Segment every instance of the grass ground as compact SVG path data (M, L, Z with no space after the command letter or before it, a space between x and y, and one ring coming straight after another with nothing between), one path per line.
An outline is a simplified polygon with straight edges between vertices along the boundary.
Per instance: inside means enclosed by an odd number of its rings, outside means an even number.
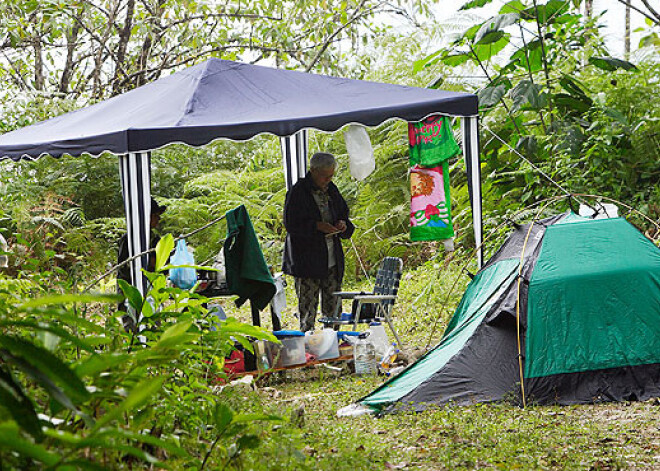
M451 470L458 469L575 469L598 470L631 469L660 469L660 401L562 407L534 406L525 409L506 404L481 404L463 407L445 407L421 413L408 413L375 417L337 418L336 411L367 394L384 381L384 377L357 377L346 372L339 373L321 367L312 369L290 371L265 383L257 382L256 393L225 390L245 408L258 407L291 419L289 423L262 430L264 441L262 447L241 465L247 469L376 470L389 469ZM438 342L467 282L467 276L460 276L455 292L448 294L448 288L456 278L457 270L445 269L435 261L405 275L396 311L396 325L407 347L425 347L436 318L439 322L432 343ZM284 318L290 328L297 327L290 307ZM296 300L292 293L288 292L290 305Z
M601 470L626 469L660 469L660 402L656 400L639 403L626 403L564 407L529 407L525 409L503 404L483 404L466 407L448 407L417 414L398 414L377 418L366 416L355 418L338 418L335 411L369 392L383 380L379 378L362 379L354 376L331 377L323 370L290 377L285 381L259 392L265 402L270 403L277 412L285 416L304 408L304 423L300 424L302 450L309 468L323 470L419 469L424 470L457 469L578 469Z

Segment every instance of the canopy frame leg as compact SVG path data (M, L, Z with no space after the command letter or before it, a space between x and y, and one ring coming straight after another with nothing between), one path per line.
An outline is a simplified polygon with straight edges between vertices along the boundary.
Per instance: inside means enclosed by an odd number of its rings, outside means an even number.
M280 139L286 187L287 191L300 179L304 177L307 172L308 134L308 130L301 130L292 135L279 138Z
M471 204L475 242L477 249L477 260L479 270L483 265L482 199L481 178L479 136L479 120L478 116L471 116L462 118L462 135L463 149L466 167L469 193Z
M150 247L151 194L151 152L142 152L119 155L120 177L126 217L128 250L130 259L140 253L147 251ZM147 281L141 270L148 267L148 255L143 255L130 262L131 272L131 282L143 296L147 290Z

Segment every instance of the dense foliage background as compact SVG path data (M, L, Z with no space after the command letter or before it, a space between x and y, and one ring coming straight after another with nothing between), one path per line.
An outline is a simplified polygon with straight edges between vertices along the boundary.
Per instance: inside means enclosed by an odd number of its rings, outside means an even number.
M480 103L485 230L497 230L487 241L487 251L496 247L509 219L547 197L570 194L600 195L629 205L657 222L660 218L660 140L659 47L660 17L645 1L636 7L648 17L641 44L627 57L612 57L602 37L600 17L579 0L508 1L488 21L476 20L479 9L497 2L476 0L465 3L467 26L436 24L430 2L333 1L277 2L266 0L235 2L164 0L122 0L86 1L24 0L0 4L0 131L5 132L102 100L212 56L363 79L479 93ZM168 462L174 467L250 466L253 447L276 467L304 466L311 457L301 454L305 437L264 404L216 387L225 354L240 340L268 335L236 321L218 326L210 321L202 300L188 292L165 287L165 258L171 239L162 242L159 272L152 275L152 302L131 291L130 302L145 318L147 347L120 327L110 295L78 294L116 260L116 244L125 227L116 157L104 156L0 163L0 231L10 243L10 265L0 277L0 467L118 468ZM391 121L369 131L377 160L376 171L361 183L350 178L342 133L310 132L310 150L335 152L342 164L335 180L350 206L357 231L347 249L347 284L359 284L383 256L404 257L407 283L402 330L409 341L424 342L420 325L446 324L460 292L446 292L464 264L474 268L471 218L463 161L451 160L452 195L457 251L448 255L440 244L409 242L406 123ZM219 141L201 148L173 145L153 152L153 195L168 208L161 227L162 235L188 233L241 203L247 206L269 262L278 271L285 234L281 218L285 192L278 138L261 135L245 143ZM199 263L209 260L219 251L226 232L222 222L190 238ZM658 236L657 227L634 212L628 218L650 235ZM113 293L116 285L112 276L92 285L95 291ZM547 211L558 213L586 196L561 199ZM460 121L453 126L460 141ZM151 304L167 306L156 313Z

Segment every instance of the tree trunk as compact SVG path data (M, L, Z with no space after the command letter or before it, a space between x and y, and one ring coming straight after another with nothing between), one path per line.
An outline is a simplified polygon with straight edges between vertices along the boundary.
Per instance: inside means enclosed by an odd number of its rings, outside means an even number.
M113 88L112 95L115 95L121 92L120 81L121 83L120 76L125 76L124 64L127 46L131 36L131 32L133 24L133 16L135 8L135 0L128 0L125 22L119 36L119 43L117 47L115 69L112 86Z
M35 36L33 39L33 46L35 58L34 83L34 88L43 92L45 83L43 67L42 45L40 36Z
M631 8L629 2L625 7L625 25L624 48L624 56L627 61L630 57L631 47Z
M593 14L593 0L585 0L585 17L589 20L592 18Z
M59 92L64 94L68 93L71 78L73 74L74 62L73 58L77 44L78 36L80 32L80 22L75 22L72 29L68 35L67 33L67 54L64 67L62 72L59 89Z

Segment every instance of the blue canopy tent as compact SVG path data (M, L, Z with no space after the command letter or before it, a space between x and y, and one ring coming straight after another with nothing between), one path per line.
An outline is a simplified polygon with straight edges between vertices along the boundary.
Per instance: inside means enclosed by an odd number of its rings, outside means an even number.
M464 155L468 171L476 240L481 241L481 205L478 139L478 103L476 95L348 79L259 66L213 58L99 103L0 136L0 159L35 159L45 155L53 156L112 153L119 156L121 181L126 213L130 256L147 250L149 242L150 196L150 152L174 142L200 146L217 139L246 140L262 133L271 133L281 137L287 187L306 171L306 128L332 132L349 123L376 126L391 118L418 121L433 113L462 117ZM143 293L145 286L141 271L147 260L139 257L132 265L134 285Z

